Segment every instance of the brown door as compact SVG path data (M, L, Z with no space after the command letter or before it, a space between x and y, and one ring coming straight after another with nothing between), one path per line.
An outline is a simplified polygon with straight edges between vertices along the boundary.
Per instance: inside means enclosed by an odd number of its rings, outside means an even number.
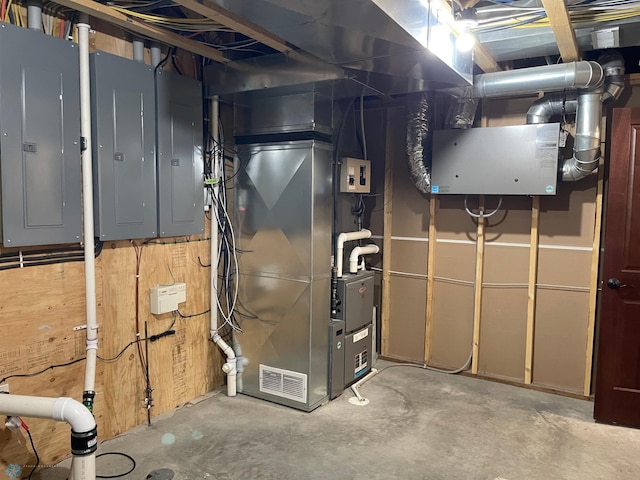
M602 422L640 427L640 109L623 108L613 110L609 177L604 248L603 285L594 418Z

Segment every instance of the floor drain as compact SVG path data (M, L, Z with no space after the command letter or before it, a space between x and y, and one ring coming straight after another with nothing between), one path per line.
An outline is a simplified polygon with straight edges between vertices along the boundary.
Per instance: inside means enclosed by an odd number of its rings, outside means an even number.
M166 468L161 468L163 469L154 470L147 475L146 478L148 480L170 480L174 478L175 473L173 470Z

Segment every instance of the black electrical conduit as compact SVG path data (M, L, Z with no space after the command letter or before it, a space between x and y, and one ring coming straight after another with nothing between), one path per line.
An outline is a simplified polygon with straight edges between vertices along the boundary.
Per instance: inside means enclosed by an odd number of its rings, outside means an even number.
M0 254L0 271L5 270L24 268L34 266L39 266L84 261L83 250L74 248L59 248L48 250L37 250L22 252L15 252ZM99 256L102 250L103 242L96 240L95 258Z
M338 125L336 134L334 138L332 182L333 206L332 248L333 264L331 274L331 315L333 319L337 313L339 305L337 295L337 288L338 284L337 277L337 257L336 259L337 252L338 208L337 210L338 198L340 147L343 131L349 114L355 103L355 99L347 105Z

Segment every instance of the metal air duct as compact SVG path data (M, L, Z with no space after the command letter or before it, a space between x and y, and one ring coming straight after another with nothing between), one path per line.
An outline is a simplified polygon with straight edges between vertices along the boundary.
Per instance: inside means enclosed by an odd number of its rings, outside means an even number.
M488 98L514 96L530 94L540 92L555 92L565 90L592 90L601 86L604 78L604 69L599 63L590 61L581 61L564 64L528 68L490 73L474 76L473 95L480 98Z

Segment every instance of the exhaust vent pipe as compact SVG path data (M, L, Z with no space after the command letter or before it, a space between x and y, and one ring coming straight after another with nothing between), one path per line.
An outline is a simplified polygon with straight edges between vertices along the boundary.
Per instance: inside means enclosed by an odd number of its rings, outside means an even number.
M497 72L475 76L473 89L475 97L488 98L515 96L545 92L555 92L565 90L592 90L601 86L604 78L604 69L599 63L590 61L581 61L570 63Z

